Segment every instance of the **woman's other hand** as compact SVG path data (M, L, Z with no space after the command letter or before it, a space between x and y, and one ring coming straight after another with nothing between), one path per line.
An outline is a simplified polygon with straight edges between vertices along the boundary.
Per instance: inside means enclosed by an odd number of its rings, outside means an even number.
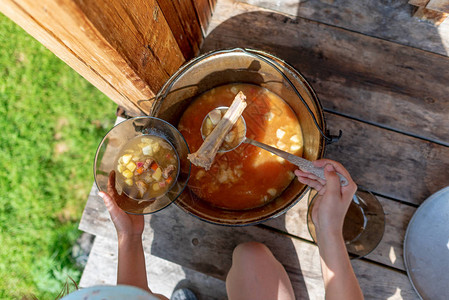
M115 187L115 171L111 171L109 175L108 186L108 193L99 192L100 197L102 197L105 204L110 214L112 222L113 222L117 232L119 239L125 237L141 237L144 229L144 219L143 215L138 215L128 214L121 209L117 204L124 200L129 198L124 194L119 195Z

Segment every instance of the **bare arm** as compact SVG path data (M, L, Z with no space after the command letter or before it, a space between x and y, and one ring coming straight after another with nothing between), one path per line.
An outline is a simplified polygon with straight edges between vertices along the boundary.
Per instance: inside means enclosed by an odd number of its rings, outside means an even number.
M352 268L342 236L333 235L324 235L317 237L320 251L321 265L327 300L338 299L345 299L349 300L354 299L363 299L363 295L360 288L356 277Z
M318 195L312 211L312 219L314 223L317 236L317 241L319 248L321 261L321 265L327 300L340 299L354 300L363 299L363 295L352 267L349 258L343 238L342 228L345 216L354 194L357 188L346 169L339 163L329 160L321 160L314 163L317 166L321 167L325 166L325 172L326 182L313 175L298 170L294 173L298 176L299 181L312 187L318 191ZM347 186L341 188L336 171L345 176L349 182Z
M124 195L119 195L115 188L115 172L110 173L108 185L108 193L99 192L99 194L103 199L108 210L117 232L118 242L118 259L117 284L128 285L134 286L140 288L161 299L168 299L164 296L152 293L148 286L144 252L142 242L142 235L144 228L144 219L143 215L133 215L125 213L117 204L121 197L127 197Z

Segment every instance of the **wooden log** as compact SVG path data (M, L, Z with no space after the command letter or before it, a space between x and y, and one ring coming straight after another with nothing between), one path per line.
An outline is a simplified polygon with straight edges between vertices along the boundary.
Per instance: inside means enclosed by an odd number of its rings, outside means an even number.
M413 6L411 6L405 1L389 1L367 0L359 1L345 0L333 1L313 0L305 1L289 0L277 1L255 0L238 0L238 1L261 7L286 14L299 21L300 17L312 20L379 38L448 56L447 50L449 46L449 23L443 24L437 30L434 25L423 22L413 17ZM430 0L414 0L420 3L426 2Z
M437 142L449 146L449 100L447 96L449 92L449 62L448 58L364 35L300 18L296 19L256 7L224 0L217 4L208 35L201 50L205 52L220 48L245 47L265 50L278 56L294 66L306 77L316 91L325 109Z
M202 40L202 36L197 14L204 18L202 25L206 26L211 14L210 7L197 6L207 11L196 12L193 3L189 1L174 2L167 0L159 0L162 6L155 0L145 1L141 0L129 1L121 0L103 1L63 0L59 1L3 0L0 10L59 57L133 116L146 114L151 110L152 99L166 81L186 60L191 58L197 53Z
M201 25L200 27L199 21L196 15L195 7L191 1L174 1L158 0L158 3L170 27L177 42L183 53L186 60L191 58L198 54L200 45L202 40Z
M128 1L124 0L104 1L90 1L74 0L86 16L94 25L106 39L134 68L138 74L150 87L153 91L157 92L168 77L175 72L184 61L183 55L174 37L170 27L156 0L145 1L141 0Z

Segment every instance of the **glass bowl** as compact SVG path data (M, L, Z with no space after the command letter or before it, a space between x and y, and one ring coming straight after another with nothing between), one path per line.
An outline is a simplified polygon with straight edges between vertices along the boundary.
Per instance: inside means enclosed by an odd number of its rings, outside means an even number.
M123 146L136 137L144 135L154 135L162 138L171 144L177 153L179 160L179 164L178 173L171 188L164 194L151 201L145 200L135 200L128 197L122 197L118 204L125 212L133 214L148 214L156 212L166 207L176 200L183 191L187 184L190 173L191 164L187 157L189 150L188 146L184 138L174 126L163 120L153 117L144 116L129 119L118 124L111 129L105 136L99 145L95 155L94 166L94 176L96 185L100 191L107 192L108 179L111 171L115 169L119 153ZM116 178L115 186L119 192L121 189Z
M383 237L385 229L385 216L382 205L379 201L371 192L363 190L359 188L355 194L346 214L343 227L343 236L348 253L352 259L364 257L373 251L381 241ZM311 216L313 208L314 202L318 194L315 190L311 190L308 201L309 205L307 217L307 221L309 232L315 242L317 241L315 227Z

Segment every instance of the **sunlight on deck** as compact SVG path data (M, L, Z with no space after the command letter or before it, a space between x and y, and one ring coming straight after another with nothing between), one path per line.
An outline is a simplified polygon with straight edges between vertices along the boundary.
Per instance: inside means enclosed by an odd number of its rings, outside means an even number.
M400 299L402 299L401 294L401 290L400 288L396 288L396 289L395 293L391 296L387 298L387 300Z
M438 28L438 32L441 39L442 46L443 46L446 52L446 54L449 54L449 16L446 20L442 22Z
M397 259L395 252L393 247L390 247L389 256L390 260L394 265Z

